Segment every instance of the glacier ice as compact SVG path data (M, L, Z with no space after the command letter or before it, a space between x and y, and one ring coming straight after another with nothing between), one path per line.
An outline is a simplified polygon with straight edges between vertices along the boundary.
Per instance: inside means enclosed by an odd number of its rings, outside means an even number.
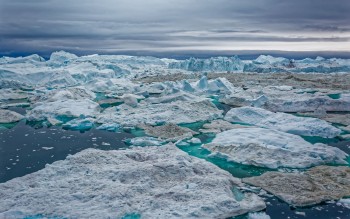
M315 59L311 59L309 58L301 60L296 60L279 57L275 57L268 55L262 55L254 60L240 60L237 56L233 57L214 57L207 59L200 59L192 58L182 61L174 61L169 64L169 68L180 69L198 72L208 71L219 72L257 72L262 73L285 72L294 72L320 73L343 72L349 72L350 68L350 61L346 59L326 59L319 57Z

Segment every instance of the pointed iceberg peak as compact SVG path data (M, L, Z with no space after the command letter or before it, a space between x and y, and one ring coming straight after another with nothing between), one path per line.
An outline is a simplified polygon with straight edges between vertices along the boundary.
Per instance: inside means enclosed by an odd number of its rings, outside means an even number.
M203 89L207 89L208 87L208 81L206 76L202 76L202 77L197 83L196 87L203 90Z

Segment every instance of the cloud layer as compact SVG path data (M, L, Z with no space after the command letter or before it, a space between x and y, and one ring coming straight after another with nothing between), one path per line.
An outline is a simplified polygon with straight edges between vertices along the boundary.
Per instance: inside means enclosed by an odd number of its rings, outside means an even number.
M269 0L171 0L73 0L0 0L0 54L27 53L35 52L44 54L63 49L81 54L96 53L108 53L139 52L146 51L153 52L212 51L263 50L306 51L341 51L350 52L350 0L342 0L323 1L315 0L295 0L291 1Z

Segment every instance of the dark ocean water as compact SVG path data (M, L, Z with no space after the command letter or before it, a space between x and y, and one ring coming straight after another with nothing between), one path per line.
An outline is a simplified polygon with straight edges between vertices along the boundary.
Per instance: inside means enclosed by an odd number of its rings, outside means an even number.
M116 133L93 129L89 131L84 132L65 130L60 127L46 127L36 128L28 125L23 121L22 121L10 129L0 128L0 183L5 182L13 178L22 176L39 170L44 168L45 164L49 164L55 161L65 159L70 154L74 154L88 148L94 148L104 150L110 150L124 148L129 146L124 144L123 139L133 137L133 135L128 133Z

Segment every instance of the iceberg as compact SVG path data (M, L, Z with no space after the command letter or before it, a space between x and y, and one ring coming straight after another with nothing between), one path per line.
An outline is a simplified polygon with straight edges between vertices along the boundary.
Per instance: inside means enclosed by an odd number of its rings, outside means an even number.
M55 118L60 116L76 118L81 116L86 117L94 117L99 114L99 105L95 102L86 99L78 100L68 99L66 100L60 100L52 102L42 102L35 104L33 109L29 110L27 114L26 113L26 118L30 121L40 121L45 120L48 118Z
M225 116L225 120L230 122L243 123L257 126L265 128L273 129L298 135L309 136L317 136L325 138L333 138L341 134L341 130L331 125L325 121L316 118L300 117L289 114L283 113L275 113L264 109L253 107L243 107L231 109Z
M242 128L240 129L233 129L217 134L211 143L205 144L202 147L207 149L215 155L224 157L231 161L247 165L251 165L275 169L280 167L297 168L306 168L318 165L329 164L348 164L346 160L348 154L335 147L332 147L321 143L313 144L307 142L299 136L275 130L260 128Z
M242 71L244 66L243 62L236 56L232 57L215 57L208 59L201 59L191 58L187 60L183 61L181 61L173 62L169 64L169 68L177 68L186 70L191 71L195 71L199 72L204 71L215 71L219 72L228 71Z
M140 102L136 108L125 104L115 107L108 108L97 117L97 123L105 123L114 122L120 124L125 127L135 127L141 124L155 125L167 123L181 124L186 123L192 123L200 121L209 121L215 119L222 118L222 111L216 108L216 106L208 100L203 100L199 101L176 101L168 103L152 104L145 102Z
M58 161L48 165L40 171L21 177L0 184L0 218L16 218L21 214L21 218L33 215L43 215L47 217L78 218L119 218L136 213L144 218L226 218L251 212L263 210L266 206L263 200L255 194L245 192L243 199L236 199L231 189L243 185L239 179L235 178L229 173L206 161L190 156L173 145L166 145L158 147L136 147L124 150L105 151L93 149L88 149L67 157L65 160Z

